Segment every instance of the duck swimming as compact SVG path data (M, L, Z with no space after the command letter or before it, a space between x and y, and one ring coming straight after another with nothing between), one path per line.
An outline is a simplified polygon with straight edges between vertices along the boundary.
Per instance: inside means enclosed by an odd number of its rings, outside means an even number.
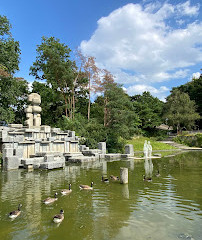
M85 185L79 185L79 188L83 190L93 190L93 184L95 183L91 182L91 186Z
M20 210L22 206L22 204L19 204L18 206L18 210L13 211L9 213L9 218L13 219L17 217L21 214L21 210Z
M61 194L64 195L70 194L72 191L71 186L71 182L69 185L69 189L65 189L61 190Z
M43 201L44 204L49 204L54 202L58 200L57 195L58 195L57 191L54 196L54 198L49 197L44 200Z

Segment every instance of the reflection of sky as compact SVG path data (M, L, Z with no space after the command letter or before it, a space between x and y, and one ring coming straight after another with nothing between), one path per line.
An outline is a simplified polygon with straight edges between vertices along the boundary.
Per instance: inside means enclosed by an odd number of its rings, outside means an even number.
M175 180L170 174L164 179L164 183L153 183L159 186L159 190L153 190L148 186L143 189L145 190L139 190L138 199L135 205L131 206L134 210L130 217L128 221L128 225L121 228L119 234L113 239L135 239L141 240L148 239L158 239L169 240L178 239L179 234L185 234L185 236L197 236L200 238L193 238L196 239L202 239L198 236L201 236L202 232L201 228L202 212L199 207L194 201L188 200L176 194L175 190L176 186L175 184Z

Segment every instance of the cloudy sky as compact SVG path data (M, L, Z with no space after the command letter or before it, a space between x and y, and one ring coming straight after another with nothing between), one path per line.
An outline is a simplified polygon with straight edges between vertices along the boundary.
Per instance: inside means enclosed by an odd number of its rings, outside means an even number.
M34 81L33 77L29 76L29 69L36 56L36 45L41 43L41 36L54 36L60 39L73 49L79 46L84 54L96 57L96 62L99 67L107 69L113 73L117 82L122 84L129 95L139 94L145 91L150 91L153 95L159 97L162 101L168 95L171 88L185 83L191 80L192 76L197 78L200 74L200 70L202 66L202 7L199 0L187 1L151 1L147 0L141 1L113 0L80 0L70 1L66 0L50 1L41 1L37 0L33 1L12 1L8 0L2 3L0 9L0 14L8 17L13 26L13 34L15 39L20 41L22 51L20 71L16 74L30 81Z

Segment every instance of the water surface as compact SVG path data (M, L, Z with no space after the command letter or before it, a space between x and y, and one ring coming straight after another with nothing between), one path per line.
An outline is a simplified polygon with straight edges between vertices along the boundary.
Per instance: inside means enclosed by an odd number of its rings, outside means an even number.
M76 165L67 165L64 170L44 171L38 171L28 172L22 169L16 171L0 172L0 239L8 239L17 240L30 239L28 240L63 239L75 240L84 239L89 240L112 239L120 240L124 239L151 240L156 240L191 239L191 237L196 240L202 240L202 152L189 152L169 158L155 159L146 161L127 161L103 162ZM129 184L123 185L117 182L101 183L101 176L119 175L120 167L125 167L129 168ZM43 204L42 200L49 196L53 197L55 192L60 192L61 189L68 188L68 183L72 183L72 193L67 196L63 196L59 195L58 201L48 206ZM21 215L12 222L8 217L8 213L13 210L17 209L19 202L23 205ZM58 226L52 222L52 217L59 212L63 208L65 212L65 220ZM83 191L79 190L79 184L86 184L90 185L91 181L95 182L93 191ZM153 182L148 182L143 181L143 174L152 176ZM161 175L159 178L155 176L158 169Z

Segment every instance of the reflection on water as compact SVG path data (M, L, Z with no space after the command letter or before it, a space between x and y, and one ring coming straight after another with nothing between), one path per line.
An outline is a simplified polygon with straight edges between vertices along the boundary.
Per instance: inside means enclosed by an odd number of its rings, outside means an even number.
M144 161L145 161L144 165L145 169L145 177L147 178L148 177L152 178L153 169L153 165L151 157L150 159L146 158L145 159Z
M202 176L202 158L201 153L186 153L170 158L147 160L138 162L134 161L100 162L66 166L64 170L50 171L35 171L29 172L22 170L4 172L0 172L0 239L41 239L143 239L162 239L166 240L177 239L185 239L192 236L195 239L202 239L202 231L200 227L202 218L202 190L201 186ZM129 184L123 185L118 182L105 183L101 182L101 176L119 175L120 167L125 167L129 168ZM43 205L42 200L49 196L53 197L54 193L68 187L69 182L72 184L72 193L66 197L59 194L59 200L48 206ZM59 212L61 208L65 210L65 220L58 226L52 223L52 217ZM17 209L19 202L23 205L21 215L13 221L9 220L7 214L11 211ZM83 191L79 190L79 184L90 184L92 180L94 183L94 191ZM145 172L146 177L153 177L153 182L144 182L142 176ZM161 174L160 178L154 176L158 169Z

